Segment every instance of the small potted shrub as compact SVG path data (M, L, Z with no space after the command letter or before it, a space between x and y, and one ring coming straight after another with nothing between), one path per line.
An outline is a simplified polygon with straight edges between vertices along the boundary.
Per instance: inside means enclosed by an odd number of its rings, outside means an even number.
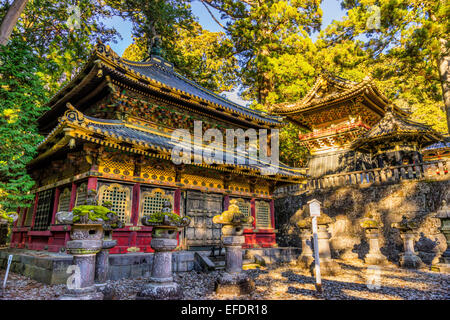
M153 227L152 232L152 238L167 238L172 239L176 238L177 233L179 229L189 225L190 221L191 221L189 217L181 217L175 213L172 212L172 206L170 201L165 201L161 212L156 212L151 214L145 215L141 218L142 225Z

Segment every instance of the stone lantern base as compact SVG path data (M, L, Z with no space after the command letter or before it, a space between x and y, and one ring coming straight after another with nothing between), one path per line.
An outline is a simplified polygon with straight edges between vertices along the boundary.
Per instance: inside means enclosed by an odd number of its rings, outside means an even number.
M64 295L58 298L60 299L57 300L103 300L104 296L103 293L97 291L97 289L94 285L90 287L75 289L68 289Z
M300 235L302 243L302 249L301 254L297 259L297 266L304 269L309 269L314 260L313 253L311 246L311 234L309 231L303 230Z
M176 248L178 243L176 238L158 238L154 237L151 241L151 246L155 251L152 269L152 275L149 279L149 281L144 287L142 291L137 294L136 300L172 300L182 299L183 293L178 284L173 281L172 270L172 251ZM165 230L159 232L161 233Z
M175 300L182 299L183 295L182 291L180 287L177 283L173 282L163 283L159 283L151 280L150 278L150 283L146 284L143 290L136 295L136 300Z
M236 296L249 294L255 290L255 285L254 281L249 278L245 273L239 273L231 274L233 273L224 272L218 279L215 284L215 293L223 295L232 295Z
M226 251L226 267L225 271L217 280L215 284L215 290L217 294L230 295L243 295L251 293L255 288L255 284L246 274L242 272L242 245L245 241L244 236L238 235L225 235L221 238Z
M418 255L414 253L408 252L406 253L400 254L400 266L406 268L414 269L418 269L424 267L424 265L422 261Z
M335 276L341 274L342 270L339 264L331 259L323 261L322 262L322 258L320 261L320 270L321 276ZM315 276L315 264L314 262L310 265L310 269L313 275Z

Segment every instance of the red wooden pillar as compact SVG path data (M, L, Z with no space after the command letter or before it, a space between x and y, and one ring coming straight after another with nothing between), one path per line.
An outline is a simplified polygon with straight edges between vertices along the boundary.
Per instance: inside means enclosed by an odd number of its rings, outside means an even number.
M256 204L255 198L251 198L251 215L253 218L252 226L254 230L256 227L256 209L255 202Z
M181 203L181 188L180 190L179 188L175 190L174 195L174 213L180 215Z
M70 203L69 207L69 211L71 211L75 205L76 198L77 186L74 181L73 183L72 181L71 194Z
M136 183L133 187L132 192L132 204L130 222L134 225L132 226L137 226L139 218L139 212L140 190L140 183ZM137 231L132 231L130 234L128 247L136 247L137 245Z
M229 195L225 195L224 198L224 211L228 210L230 198Z
M140 183L136 183L133 187L132 192L132 203L131 212L130 223L132 223L135 227L138 223L139 217L139 210L140 190Z
M21 226L24 226L25 220L26 222L26 217L29 213L30 209L30 207L27 207L23 208L23 215L21 219Z
M274 203L274 199L271 199L270 204L270 210L271 218L272 228L275 229L275 214ZM271 241L270 245L273 247L277 246L276 241L275 232L273 232L271 236Z
M181 189L179 188L175 190L174 195L174 202L173 211L178 215L180 215L181 203ZM177 236L178 246L180 245L180 232L177 232Z
M95 190L96 192L97 188L98 181L97 177L89 177L88 180L87 186L87 190Z
M51 223L51 225L55 223L55 215L58 209L59 200L61 191L60 188L56 188L55 190L55 194L53 208Z

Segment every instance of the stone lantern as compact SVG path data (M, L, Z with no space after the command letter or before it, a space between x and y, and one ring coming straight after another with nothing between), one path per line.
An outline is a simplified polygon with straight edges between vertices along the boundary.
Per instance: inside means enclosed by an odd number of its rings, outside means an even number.
M75 274L72 276L74 280L74 284L68 283L67 293L59 298L61 300L99 300L103 299L103 294L97 291L94 280L95 278L96 254L102 249L103 243L103 223L110 220L116 214L107 208L102 206L92 205L82 205L73 208L72 212L58 212L55 217L59 222L67 224L72 224L70 235L71 241L67 242L66 247L69 254L73 255L73 260L75 267Z
M15 222L18 218L18 216L16 213L12 212L7 213L7 212L1 209L0 210L0 246L2 246L6 245L9 228L9 226Z
M381 265L388 264L387 258L382 254L380 250L379 239L379 235L380 223L370 214L362 219L361 218L360 226L365 230L365 234L368 240L369 244L369 251L366 255L364 259L364 263L371 265Z
M144 287L142 291L137 294L136 300L158 300L181 299L183 294L178 284L173 281L172 268L172 251L175 250L178 244L177 235L180 228L186 227L191 222L187 216L183 218L172 212L172 207L170 201L165 201L162 212L146 215L141 220L142 224L153 227L152 232L152 239L150 244L151 248L155 251L153 259L151 274L149 281Z
M392 223L391 227L398 229L403 240L404 244L404 253L400 255L400 266L407 268L417 269L423 267L423 262L415 251L414 248L414 240L417 235L416 229L418 228L417 223L412 221L408 221L404 215L401 221L397 223Z
M445 200L443 200L441 208L437 212L436 217L440 219L441 223L441 227L440 230L444 235L446 239L447 247L446 251L441 255L439 263L435 267L441 272L450 272L450 209L447 204Z
M218 294L237 295L248 294L254 290L254 284L252 280L250 280L246 274L242 272L243 259L242 246L245 242L245 237L243 236L244 224L252 223L254 218L244 215L240 210L237 204L237 200L233 199L230 202L229 208L221 214L213 217L213 223L222 224L222 243L226 251L226 257L225 272L216 280L215 290Z
M311 228L311 219L307 218L299 221L297 224L300 229L300 235L302 246L302 250L300 255L297 260L297 265L305 269L309 269L311 265L314 260L311 237L312 237Z
M341 269L338 263L334 261L331 257L330 241L331 235L328 231L328 225L334 221L327 215L323 213L317 218L318 230L318 238L319 254L321 274L324 275L336 275L340 273ZM315 251L318 248L314 248Z

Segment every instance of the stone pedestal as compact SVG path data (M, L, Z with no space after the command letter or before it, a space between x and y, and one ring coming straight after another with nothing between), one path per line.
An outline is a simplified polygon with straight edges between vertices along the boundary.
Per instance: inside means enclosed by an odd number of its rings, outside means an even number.
M177 246L177 239L169 238L152 238L150 246L155 250L152 267L151 276L148 283L145 285L143 290L137 294L136 299L139 300L160 300L181 299L183 295L181 290L177 283L173 282L172 269L172 252Z
M71 241L68 241L66 245L68 253L73 254L73 264L79 268L79 274L77 274L78 269L72 277L79 277L79 285L68 285L67 293L59 298L61 300L103 300L103 294L97 291L94 283L96 254L101 250L103 233L102 226L99 224L73 224L71 232Z
M102 249L96 254L95 275L95 285L100 288L104 287L108 278L109 266L109 250L117 244L117 240L107 239L103 239Z
M339 264L332 259L331 256L330 244L329 243L331 235L327 230L327 225L318 225L318 238L319 254L321 275L327 276L328 275L338 275L341 271ZM311 266L315 274L314 263ZM318 248L314 248L315 251Z
M404 253L400 255L400 266L406 268L417 269L423 267L424 265L422 261L414 249L414 239L416 235L414 232L404 232L400 235L404 242Z
M365 233L369 243L369 251L366 255L364 259L364 263L371 265L384 265L388 264L388 261L386 257L381 253L379 243L379 230L377 229L365 229Z
M228 295L238 295L249 294L254 290L255 286L252 280L250 280L246 274L242 272L242 246L245 242L245 236L235 236L222 236L222 242L226 252L226 259L225 272L216 280L215 289L216 293Z
M431 268L440 272L450 273L450 209L447 205L446 201L443 201L442 206L437 213L437 218L440 218L441 223L440 231L445 235L447 247L439 259L439 263L438 263Z
M307 229L302 229L300 236L302 245L302 249L301 254L298 258L297 261L297 265L305 269L309 269L314 259L312 247L312 242L311 238L312 236L311 232Z

